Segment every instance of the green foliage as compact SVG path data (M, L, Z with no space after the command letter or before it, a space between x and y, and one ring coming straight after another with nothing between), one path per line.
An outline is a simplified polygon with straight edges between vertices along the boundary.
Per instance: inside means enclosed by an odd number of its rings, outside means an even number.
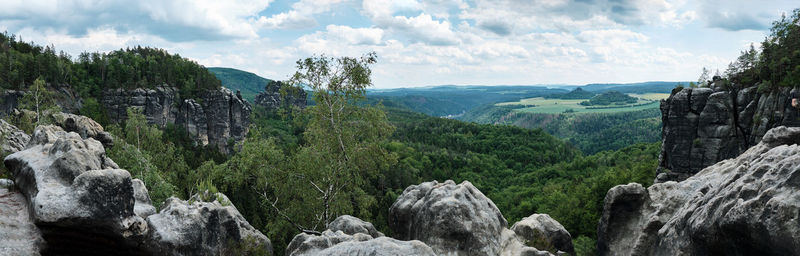
M597 245L595 239L590 238L586 236L579 236L573 240L573 245L575 249L576 255L581 255L592 256L597 254L596 251Z
M60 111L60 108L55 104L54 93L46 89L45 80L40 77L35 80L27 89L24 95L19 102L19 108L33 111L35 114L33 118L34 122L34 126L49 123L53 120L48 120L45 116L46 112Z
M107 126L110 122L107 115L106 110L97 100L98 99L90 97L83 99L83 103L79 111L79 114L89 117L103 126Z
M581 102L580 105L589 106L595 106L599 105L603 106L612 105L623 105L636 103L639 100L626 94L615 91L610 91L598 95L593 97L588 101Z
M544 97L546 98L569 99L590 99L596 95L596 93L584 90L581 88L577 88L565 94L558 94L548 95Z
M103 89L110 88L151 88L164 84L179 87L182 98L196 98L202 90L219 88L221 84L217 78L202 66L193 61L168 53L162 49L137 47L104 53L81 53L73 63L72 57L63 52L56 54L54 45L43 47L17 39L14 35L3 33L0 37L0 88L24 90L38 78L55 87L69 83L82 97L101 98Z

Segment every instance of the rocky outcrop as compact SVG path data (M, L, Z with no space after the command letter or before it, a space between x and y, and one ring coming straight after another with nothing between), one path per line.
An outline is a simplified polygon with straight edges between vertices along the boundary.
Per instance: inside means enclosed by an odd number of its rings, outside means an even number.
M522 238L527 246L534 247L543 250L556 252L562 251L575 256L575 252L571 236L567 230L559 223L546 214L534 214L514 224L511 229L516 233L518 237Z
M30 210L23 194L14 187L13 181L5 179L0 179L0 255L39 255L44 247L44 241L40 232L33 222L30 216Z
M357 218L347 215L340 216L328 225L328 229L319 235L314 235L303 233L294 237L287 249L287 255L297 256L304 255L374 255L378 256L389 255L436 255L430 247L421 242L416 240L410 241L402 241L391 238L384 237L382 233L376 231L371 223L365 222Z
M149 123L164 127L168 124L178 125L195 136L200 145L214 145L224 152L232 152L232 142L242 140L247 134L251 109L250 105L239 96L225 88L203 91L197 99L181 99L177 89L173 87L161 86L152 89L136 89L132 90L120 89L104 90L102 101L110 120L118 122L127 119L127 108L132 107L139 108L146 117Z
M30 139L30 136L26 134L21 130L14 126L8 123L4 120L0 119L0 156L4 156L24 149L26 145Z
M662 145L657 182L672 180L679 181L687 178L702 169L723 160L736 157L750 147L757 144L768 130L779 125L800 126L798 110L791 107L789 98L790 92L788 88L759 92L757 86L734 90L724 90L712 83L712 88L676 88L668 99L662 100L661 105L663 127L662 134Z
M54 124L59 126L68 132L77 132L83 139L92 138L102 143L105 148L109 148L113 146L113 138L109 133L104 131L103 127L92 119L85 116L59 112L51 114Z
M433 181L407 187L390 209L389 224L398 239L405 240L419 240L431 247L437 254L460 255L547 255L548 253L524 245L521 239L512 231L508 229L506 220L492 201L485 196L469 182L465 181L457 185L451 179L443 183Z
M213 255L255 251L271 254L271 245L265 236L250 226L222 194L207 196L194 196L188 203L171 197L160 213L156 213L143 182L132 178L126 170L118 169L117 165L106 156L103 144L91 137L84 138L76 132L67 132L57 126L50 125L37 127L26 148L6 157L4 163L14 178L14 182L0 180L3 188L0 192L0 231L9 231L8 235L0 235L0 253L8 251L13 254L81 255ZM200 201L208 197L214 199ZM5 223L15 223L6 227Z
M770 129L761 139L760 143L752 147L736 158L722 161L706 168L681 182L670 181L656 184L646 189L638 184L620 185L609 190L604 202L604 209L598 229L598 252L603 255L800 255L800 158L800 127L781 127Z
M54 101L56 105L60 107L62 111L73 113L77 113L83 104L82 100L72 89L68 84L64 84L56 86L49 84L47 89L53 93ZM8 114L13 113L14 109L17 109L26 91L14 90L0 90L0 113Z
M184 201L174 197L168 198L159 214L150 215L147 219L151 231L148 237L147 247L156 255L247 255L258 252L272 255L272 246L269 239L249 224L232 204L226 196L220 193L211 194L207 192L195 195L190 200ZM239 247L242 240L246 243L243 248Z
M263 106L268 110L275 110L285 105L289 106L293 106L301 109L305 107L307 94L303 89L294 87L279 81L271 81L265 86L265 90L256 95L254 102L255 104Z

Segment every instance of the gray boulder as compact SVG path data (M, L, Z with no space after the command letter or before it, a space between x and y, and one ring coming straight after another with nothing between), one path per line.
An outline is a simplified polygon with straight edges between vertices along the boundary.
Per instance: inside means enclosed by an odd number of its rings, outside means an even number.
M800 190L800 127L777 127L766 133L760 143L752 147L736 158L723 161L708 167L683 181L658 183L646 189L637 184L620 185L609 190L604 202L604 210L598 230L598 252L603 255L800 255L800 224L797 220L800 211L798 195Z
M135 243L129 243L147 232L147 225L144 219L134 214L134 191L129 172L117 168L115 163L106 157L104 148L101 143L91 138L85 139L73 132L66 132L58 126L37 126L26 149L7 156L4 163L14 177L16 185L21 191L30 207L32 221L38 226L48 244L46 254L68 254L85 252L86 248L80 246L91 242L96 253L113 252L125 252L127 248L133 250Z
M206 192L194 195L188 202L171 196L166 200L162 209L158 214L150 215L147 219L151 231L146 240L146 245L153 254L160 255L242 255L263 253L272 255L272 245L268 238L249 224L225 195L218 193L213 194Z
M328 229L334 232L341 231L349 235L353 235L357 233L361 233L369 235L374 238L380 237L384 237L384 234L376 230L372 223L367 222L352 216L348 215L341 215L335 219L335 220L328 224Z
M493 202L484 195L467 180L457 185L451 179L442 183L435 181L409 186L390 208L389 225L395 233L395 237L404 240L419 240L428 245L438 254L459 255L524 255L547 254L534 248L525 246L520 238L512 231L507 228L507 222Z
M109 148L113 146L113 138L109 133L105 131L101 125L90 118L84 116L60 112L50 114L54 121L54 124L59 126L68 132L77 132L83 139L92 138L102 143L105 148Z
M33 222L29 213L30 209L22 193L16 190L13 181L5 179L0 179L0 255L39 255L45 244L40 231Z
M363 221L352 216L346 215L338 217L328 225L329 229L325 231L320 235L315 235L302 233L295 236L287 248L287 255L297 256L304 255L374 255L378 256L401 255L436 255L430 247L419 241L402 241L391 238L384 237L382 233L376 231L371 223Z
M8 123L4 120L0 119L0 155L7 155L24 149L30 139L30 136L26 134L21 130L14 126Z
M527 246L533 247L554 252L562 251L568 254L575 255L574 247L571 236L567 230L559 223L546 214L534 214L514 224L511 229L515 232L518 237L522 238Z

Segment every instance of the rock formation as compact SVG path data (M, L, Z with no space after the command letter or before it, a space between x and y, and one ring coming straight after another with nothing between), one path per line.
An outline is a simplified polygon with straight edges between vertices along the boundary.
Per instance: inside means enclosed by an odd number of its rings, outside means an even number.
M71 114L67 113L59 112L51 114L54 124L59 126L68 132L77 132L83 139L92 138L102 143L105 148L109 148L113 146L113 138L109 133L104 131L103 127L92 119L85 116Z
M307 94L303 89L294 87L279 81L271 81L265 86L265 90L256 95L254 102L255 104L263 106L267 109L270 110L278 109L284 105L290 105L301 109L305 107ZM283 87L284 92L280 92Z
M30 139L30 136L26 134L21 130L14 126L8 123L4 120L0 119L0 156L4 156L8 154L14 153L18 151L23 150Z
M527 246L550 251L562 251L575 256L575 252L571 236L567 230L559 223L546 214L534 214L514 224L511 229L516 233L518 237L522 238Z
M250 104L226 88L202 92L198 99L181 99L177 89L173 87L160 86L153 89L136 89L132 90L120 89L105 90L103 93L102 102L111 121L121 121L127 119L127 108L132 107L140 108L147 119L149 123L164 127L170 123L180 126L191 134L195 135L201 145L214 145L224 152L231 152L232 141L242 140L247 134L251 109Z
M679 181L687 178L698 171L725 159L736 157L750 147L757 144L768 130L779 125L800 126L798 110L791 107L789 97L790 92L788 88L759 92L757 86L734 90L724 90L712 83L713 88L676 88L668 99L662 100L661 105L663 127L662 134L662 145L657 182L672 180Z
M6 157L4 162L15 181L0 180L0 206L0 245L0 253L16 254L95 255L145 255L149 254L184 255L214 255L259 249L264 252L271 253L271 244L267 238L248 224L233 206L228 203L225 195L217 194L211 196L214 200L200 201L197 195L187 202L172 198L158 214L152 206L144 184L140 180L132 179L128 171L120 169L106 154L102 143L89 136L91 129L76 129L87 133L66 132L61 127L50 125L37 127L25 148ZM100 126L94 134L103 134ZM249 246L240 248L245 241Z
M156 255L246 255L257 252L272 255L272 247L268 238L249 224L232 204L226 196L220 193L211 194L207 192L195 195L187 202L171 196L166 200L160 213L151 215L146 219L151 229L146 247ZM237 248L237 244L243 241L246 243L244 248Z
M467 180L457 185L451 179L443 183L433 181L407 187L390 209L389 224L395 233L395 237L402 240L419 240L432 248L437 254L460 255L545 255L549 253L523 245L523 240L512 231L507 228L507 222L493 202L485 196Z
M421 242L416 240L410 241L402 241L391 238L385 237L380 232L376 231L372 224L348 215L340 216L328 225L328 230L324 231L321 235L299 234L293 238L287 249L287 255L297 256L304 255L374 255L378 256L387 255L436 255L430 247Z
M598 252L602 255L800 255L800 150L800 127L779 127L769 130L758 143L734 159L725 160L708 167L681 182L670 181L656 184L646 189L638 184L619 185L609 190L604 202L604 209L598 229Z

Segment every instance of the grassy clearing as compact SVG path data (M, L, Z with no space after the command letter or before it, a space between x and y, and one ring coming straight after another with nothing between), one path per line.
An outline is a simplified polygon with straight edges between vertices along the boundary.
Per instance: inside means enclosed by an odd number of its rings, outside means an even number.
M575 113L614 113L641 110L660 107L656 98L664 96L658 93L649 93L647 94L631 94L631 96L640 98L635 104L630 104L612 108L598 108L595 105L590 107L579 105L585 99L568 100L570 99L547 99L540 97L524 99L516 102L507 102L495 104L498 106L508 106L521 105L526 107L515 109L516 112L539 113L545 113L549 114L562 113L566 112L571 109ZM668 93L663 95L669 96ZM643 95L639 97L637 95Z
M643 99L651 100L655 100L657 101L662 99L666 99L671 95L668 93L646 93L644 94L629 94L630 96Z

